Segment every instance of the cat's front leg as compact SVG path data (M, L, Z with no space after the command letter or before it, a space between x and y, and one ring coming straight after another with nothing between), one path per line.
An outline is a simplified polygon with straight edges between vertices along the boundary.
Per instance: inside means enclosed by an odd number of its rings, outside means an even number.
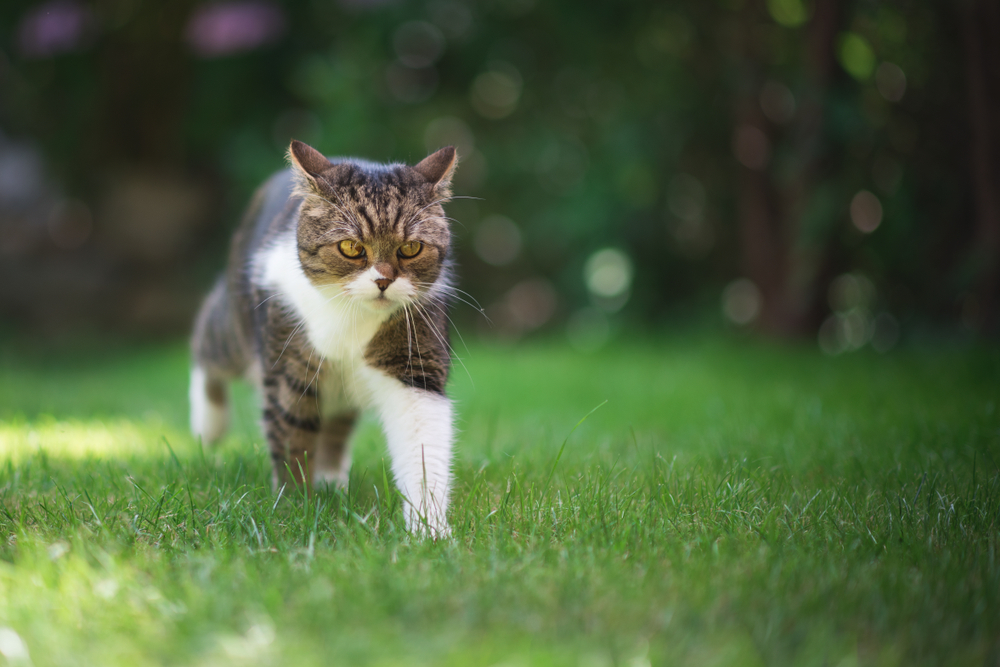
M378 414L386 436L394 479L404 499L404 513L407 529L416 534L430 535L435 538L450 535L447 517L451 479L451 463L453 438L453 415L451 401L442 393L409 386L398 379L379 370L367 368L364 374L371 402Z

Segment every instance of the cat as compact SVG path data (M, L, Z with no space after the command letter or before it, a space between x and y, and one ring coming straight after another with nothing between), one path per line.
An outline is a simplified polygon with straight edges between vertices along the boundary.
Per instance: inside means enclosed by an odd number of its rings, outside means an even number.
M393 478L403 498L405 525L410 532L438 537L449 535L447 519L454 434L452 404L445 391L451 361L447 313L454 288L450 227L442 206L449 200L457 157L454 147L444 147L414 165L380 164L354 159L330 159L302 142L292 140L288 153L290 168L274 175L257 191L231 243L227 269L206 298L197 317L193 333L190 396L192 432L206 444L216 442L227 429L227 383L248 376L262 395L263 428L273 459L273 487L289 484L347 486L350 464L349 438L360 409L373 408L380 420L387 440Z

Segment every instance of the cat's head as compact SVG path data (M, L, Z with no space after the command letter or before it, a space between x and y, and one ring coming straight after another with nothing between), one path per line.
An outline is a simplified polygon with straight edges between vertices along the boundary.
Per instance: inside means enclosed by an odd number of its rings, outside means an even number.
M368 310L380 312L392 311L430 291L443 289L450 249L450 229L441 205L451 198L450 182L456 165L456 153L453 147L442 148L415 165L392 164L386 165L351 160L332 162L315 149L301 142L291 141L289 159L297 179L296 194L302 198L297 231L299 259L305 275L316 286L337 285L348 299L355 300Z

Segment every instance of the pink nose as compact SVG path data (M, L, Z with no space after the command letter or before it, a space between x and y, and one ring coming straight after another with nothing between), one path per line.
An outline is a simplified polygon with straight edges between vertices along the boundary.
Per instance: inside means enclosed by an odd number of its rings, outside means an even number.
M381 291L385 291L393 281L392 279L378 279L374 281L377 285Z

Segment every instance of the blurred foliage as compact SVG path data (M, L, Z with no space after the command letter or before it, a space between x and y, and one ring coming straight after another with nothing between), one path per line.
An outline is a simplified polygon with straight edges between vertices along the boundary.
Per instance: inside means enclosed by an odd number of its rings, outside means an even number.
M716 310L721 287L748 272L749 242L740 230L741 202L741 105L752 104L760 132L746 137L765 153L755 168L777 193L795 191L779 241L810 267L805 274L789 271L785 282L804 282L805 314L795 331L815 331L830 312L826 289L838 275L860 271L877 288L870 312L887 311L908 326L959 319L962 298L973 288L977 273L968 261L973 230L960 35L952 8L907 0L827 2L833 13L828 49L814 40L819 4L794 0L745 0L590 3L525 0L394 2L363 0L280 2L284 32L261 47L216 57L199 56L184 28L204 3L101 0L85 5L92 20L80 47L52 57L28 57L18 45L18 25L36 3L12 0L0 6L0 129L38 142L66 190L85 200L94 198L110 174L133 165L166 165L196 176L224 196L221 215L202 229L184 261L202 285L220 265L226 240L253 188L279 166L291 136L308 142L327 153L414 162L445 141L457 143L462 154L457 193L449 212L455 218L463 287L486 304L498 304L524 279L545 279L555 297L557 323L589 303L609 317L657 321L684 305ZM635 269L630 289L616 302L588 293L583 268L588 257L607 247L623 249ZM493 267L476 254L474 241L483 221L496 214L513 220L524 248L507 266ZM851 201L862 190L874 193L884 213L870 234L852 224ZM817 81L809 50L833 63L829 78Z

